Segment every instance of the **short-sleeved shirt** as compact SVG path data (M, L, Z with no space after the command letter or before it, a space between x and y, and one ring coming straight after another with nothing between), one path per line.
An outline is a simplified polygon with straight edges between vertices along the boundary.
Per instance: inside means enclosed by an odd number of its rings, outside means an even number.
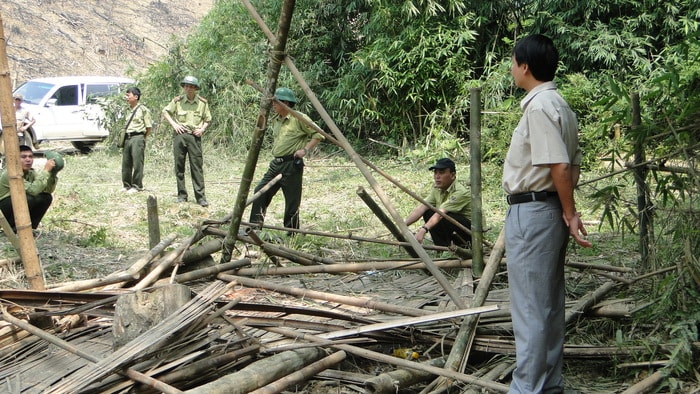
M146 133L147 128L151 128L153 123L152 119L151 112L148 108L140 104L139 104L135 110L134 116L132 117L130 122L126 130L126 133Z
M580 166L582 157L578 139L578 128L576 116L567 103L557 91L555 83L550 81L542 83L531 90L521 102L523 114L513 134L504 165L502 185L506 193L511 194L542 191L556 191L548 165L564 163Z
M471 198L469 190L455 179L455 181L445 190L435 187L431 191L425 201L434 207L440 209L444 209L446 212L457 213L461 214L469 218L471 217Z
M18 125L23 125L27 123L30 123L33 119L32 115L31 114L27 109L20 107L15 113L16 121Z
M30 169L23 177L25 190L27 194L35 196L41 193L53 193L55 190L57 182L57 178L55 174L42 170L38 170ZM10 188L8 171L4 170L0 176L0 201L10 196Z
M290 155L296 151L303 148L309 140L313 139L324 140L323 136L301 121L289 114L285 117L276 119L272 126L275 137L272 150L272 156L279 157ZM306 119L311 122L310 118L306 114L299 113Z
M209 106L206 100L197 95L190 101L184 94L183 96L179 96L172 100L164 109L175 121L191 130L199 128L205 123L211 122L211 114Z

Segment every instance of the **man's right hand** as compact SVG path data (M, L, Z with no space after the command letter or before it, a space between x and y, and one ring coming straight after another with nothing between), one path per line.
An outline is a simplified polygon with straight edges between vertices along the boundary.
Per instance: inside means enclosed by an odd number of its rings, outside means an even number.
M45 164L44 169L45 171L50 172L55 168L56 164L54 159L48 159Z

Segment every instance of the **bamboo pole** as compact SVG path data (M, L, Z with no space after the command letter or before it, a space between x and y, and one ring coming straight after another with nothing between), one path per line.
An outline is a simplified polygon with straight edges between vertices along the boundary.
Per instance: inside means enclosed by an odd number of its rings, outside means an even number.
M189 394L245 394L272 382L278 379L302 368L307 365L320 359L325 356L325 352L319 348L308 348L286 351L257 361L249 365L245 368L185 392Z
M6 170L8 174L11 198L16 229L19 242L19 252L23 262L25 274L31 289L38 290L45 290L45 282L43 273L31 227L31 223L24 186L23 172L19 156L19 141L17 136L15 111L13 107L12 88L6 49L6 41L4 33L2 16L0 14L0 117L3 123L1 127L3 131L2 137L5 148L6 164Z
M272 179L262 188L258 192L254 193L251 197L247 199L245 205L246 207L254 202L259 197L270 189L277 183L282 179L282 174L279 174ZM219 222L225 223L230 221L233 215L234 214L228 214Z
M481 151L481 88L470 88L470 186L472 207L471 212L471 223L473 271L473 275L477 278L482 276L484 268L483 243L483 223L482 200Z
M405 242L406 239L390 218L384 213L379 206L371 197L362 186L359 186L356 192L363 201L385 226L399 242ZM409 246L404 246L404 248L411 257L419 257L417 253Z
M243 172L232 214L231 224L223 244L221 262L224 263L230 261L232 257L233 247L237 239L237 234L240 228L242 214L245 210L246 198L249 193L257 164L267 125L267 120L273 100L267 98L273 94L277 85L277 81L282 62L285 57L286 43L295 4L295 0L285 0L281 8L278 24L277 36L272 36L270 42L275 44L271 52L272 57L268 64L266 90L268 94L262 96L258 116ZM245 7L252 7L248 1L244 0Z
M220 274L216 277L221 280L232 282L237 282L244 286L265 289L293 295L300 297L316 299L343 304L411 316L423 316L431 314L431 312L416 308L412 308L383 302L375 301L366 297L352 297L306 289L297 288L281 285L276 283L238 276L224 274Z
M52 344L93 363L99 363L99 359L89 354L84 352L70 343L48 333L32 325L14 317L6 311L4 307L2 309L2 316L4 320ZM136 382L144 384L167 394L180 394L184 392L153 378L131 368L127 368L122 374Z
M19 252L21 247L19 239L12 229L9 223L0 210L0 225L5 235L13 246L15 250ZM20 260L21 262L21 257Z
M178 262L182 255L190 246L193 243L198 239L198 235L194 235L187 239L181 246L165 255L160 261L160 263L133 287L134 290L141 290L147 287L158 279L161 273L162 273L169 267Z
M351 353L364 358L397 366L426 372L464 382L478 385L496 392L505 393L508 391L508 386L465 374L400 358L345 344L330 345L337 349ZM307 334L300 332L277 327L269 327L265 330L294 338L307 340L313 342L322 343L326 340L315 335Z
M630 387L626 390L621 393L624 394L642 394L647 392L655 386L664 379L664 375L661 371L657 371Z
M346 352L341 350L330 355L305 367L267 385L251 392L251 394L276 394L281 392L295 384L303 382L324 370L328 369L343 361L346 357Z
M457 371L461 371L467 363L472 343L474 339L479 318L479 315L465 317L457 334L444 368ZM505 252L505 227L501 231L492 251L471 302L471 307L476 307L481 306L485 302L489 292L490 286L498 271L501 259ZM452 384L446 377L440 377L433 382L433 386L443 388Z
M157 199L154 195L149 195L147 199L147 215L149 235L149 247L154 248L161 240L159 220L158 207Z
M464 309L465 304L456 291L451 285L443 273L434 264L421 244L417 241L403 219L393 206L385 192L377 182L360 157L342 133L310 88L290 57L284 55L282 59L309 99L324 121L332 131L339 144L350 157L373 189L405 237L425 264L427 268L449 297L458 307ZM254 16L258 14L248 0L242 0L249 12ZM264 26L264 21L257 16L256 21L259 25ZM268 39L272 42L278 42L274 36L268 34ZM295 117L299 116L297 112L290 109ZM265 33L270 30L262 28Z
M639 221L639 244L641 259L641 266L643 270L649 269L649 258L650 236L649 232L652 225L652 215L649 205L649 195L648 186L646 182L646 177L647 171L645 166L637 166L633 172L637 193L637 206ZM631 95L631 127L634 129L639 129L641 125L640 97L638 92L632 92ZM645 161L644 143L641 138L635 143L634 154L634 163L638 164Z
M352 272L396 270L410 270L425 269L425 263L418 261L379 261L375 262L347 263L338 263L330 265L325 265L282 267L276 267L262 268L258 267L248 268L243 268L236 271L236 275L243 276L261 276L265 275L276 276L299 275L326 273L347 273ZM453 260L434 261L436 265L441 268L467 268L471 267L471 260Z
M407 388L422 381L432 378L435 375L422 371L418 371L411 369L399 369L382 373L368 379L364 382L364 387L368 394L394 394L398 392L402 389ZM442 367L445 361L443 357L429 360L427 364L437 367Z

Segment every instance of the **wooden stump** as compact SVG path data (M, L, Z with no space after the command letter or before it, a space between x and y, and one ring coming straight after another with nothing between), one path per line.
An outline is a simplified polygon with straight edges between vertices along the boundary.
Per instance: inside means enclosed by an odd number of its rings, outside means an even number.
M188 302L191 298L191 289L187 286L175 284L157 288L149 292L141 290L120 296L115 304L115 309L113 325L113 346L115 350L147 331Z

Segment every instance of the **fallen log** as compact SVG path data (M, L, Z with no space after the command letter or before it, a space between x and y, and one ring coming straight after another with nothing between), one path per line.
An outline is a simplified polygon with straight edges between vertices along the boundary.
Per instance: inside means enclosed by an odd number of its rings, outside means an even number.
M251 392L251 394L274 394L282 392L287 388L295 384L303 382L324 370L330 368L343 361L346 357L346 352L341 350L328 356L286 376L265 386Z
M320 348L306 348L288 351L264 358L249 365L246 368L190 390L185 391L189 394L245 394L264 386L284 376L286 376L302 368L307 365L320 359L326 355L325 351Z

